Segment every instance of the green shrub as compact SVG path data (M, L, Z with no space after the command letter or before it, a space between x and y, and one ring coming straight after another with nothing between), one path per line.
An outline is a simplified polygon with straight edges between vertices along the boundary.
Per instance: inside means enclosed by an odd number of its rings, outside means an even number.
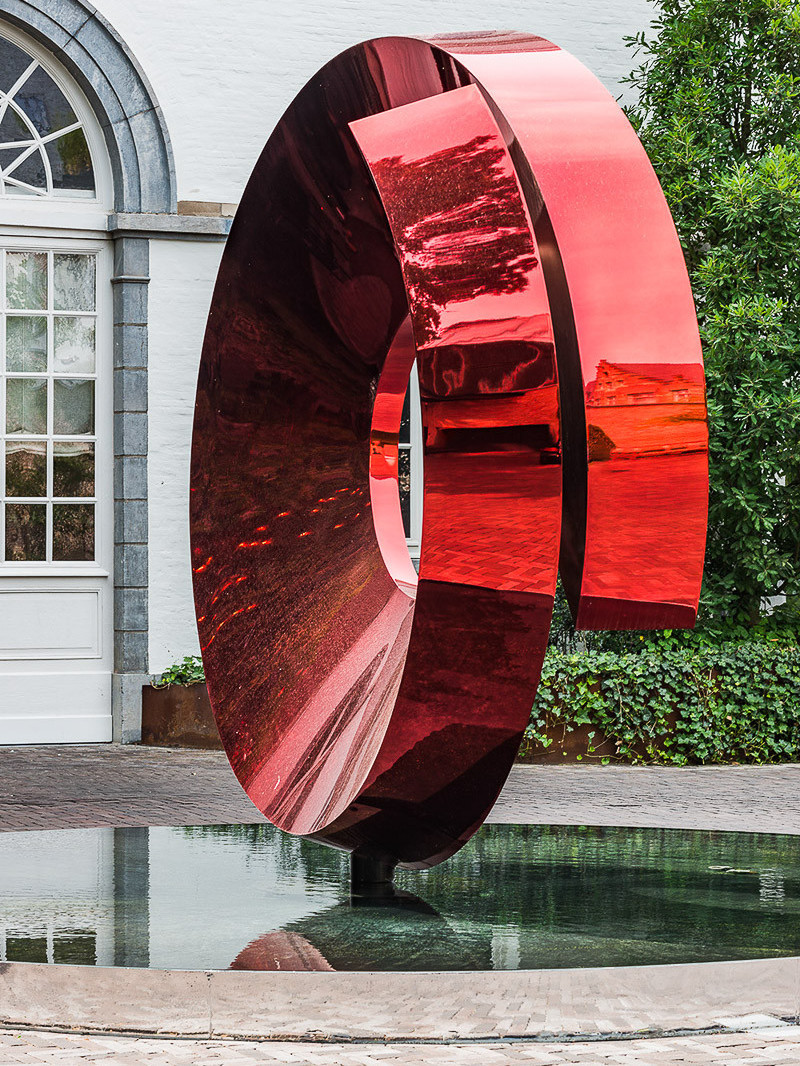
M589 759L604 738L610 738L615 753L610 757L623 762L672 764L749 762L756 763L795 761L800 757L800 647L766 642L689 647L621 654L607 651L576 653L549 652L521 753L529 755L548 749L561 732L567 736L579 726L589 727Z
M639 98L628 110L664 189L684 250L696 302L706 364L710 437L709 531L700 625L720 635L731 625L753 626L773 612L775 597L786 596L786 604L776 610L794 624L800 619L800 432L800 299L800 6L796 0L655 0L656 16L651 32L629 39L642 61L629 79Z
M173 684L188 685L203 683L205 678L204 670L201 658L194 656L186 656L181 662L173 665L166 670L158 677L152 679L151 683L154 688L162 688Z

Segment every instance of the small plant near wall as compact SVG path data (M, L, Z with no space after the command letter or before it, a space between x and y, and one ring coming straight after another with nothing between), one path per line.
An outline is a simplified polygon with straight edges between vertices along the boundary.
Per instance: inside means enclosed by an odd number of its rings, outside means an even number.
M148 745L218 749L221 745L206 686L202 660L196 656L187 656L150 680L151 684L143 686L142 701L142 743Z
M201 658L196 656L186 656L182 661L169 667L160 675L153 678L151 684L153 688L163 688L173 685L182 685L186 686L205 683L205 676Z

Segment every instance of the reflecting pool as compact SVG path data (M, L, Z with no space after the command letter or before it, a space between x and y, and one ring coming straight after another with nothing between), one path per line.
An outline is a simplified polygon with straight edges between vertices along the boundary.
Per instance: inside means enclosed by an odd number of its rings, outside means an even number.
M348 856L263 825L88 829L0 834L0 960L189 969L388 970L532 969L726 960L800 954L800 837L647 829L485 825L455 857L428 872L398 871L394 898L350 899Z

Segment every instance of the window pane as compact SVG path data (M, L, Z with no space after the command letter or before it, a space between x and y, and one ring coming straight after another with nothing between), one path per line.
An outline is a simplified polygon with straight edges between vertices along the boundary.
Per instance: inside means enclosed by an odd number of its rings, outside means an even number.
M6 157L2 161L4 173L4 179L13 186L13 179L33 186L46 192L47 184L45 166L41 152L37 149L29 153L25 147L9 150L3 150L2 154Z
M7 561L43 561L46 557L46 504L6 504L5 529L6 544L5 555Z
M62 505L56 504L53 507L53 561L91 561L94 557L94 505L74 504Z
M74 374L93 373L95 369L95 327L94 320L90 318L68 317L54 317L54 373L70 372Z
M46 441L14 441L6 443L6 495L13 497L43 497L47 496L46 487Z
M54 254L54 310L73 310L90 311L95 309L95 259L94 255L76 254Z
M401 443L410 443L410 393L411 391L410 386L406 389L403 406L399 434L399 439Z
M21 49L4 38L0 38L0 91L8 92L24 71L33 62L32 57Z
M6 256L7 274L6 285L7 307L14 309L28 309L32 310L45 309L47 304L47 253L19 252L8 252Z
M15 143L31 140L31 133L21 117L9 106L0 124L0 143ZM0 71L2 71L2 42L0 38Z
M50 163L53 182L53 188L56 192L69 190L86 195L92 195L94 191L94 180L91 159L85 135L82 129L77 129L46 143L45 149Z
M41 67L37 67L16 94L15 101L26 114L42 137L76 122L77 118L69 102L48 73Z
M83 380L55 379L54 384L53 421L53 432L57 434L89 434L94 432L94 382Z
M23 962L34 962L47 963L47 937L19 936L8 936L6 940L6 952L8 961Z
M96 934L89 930L72 930L67 932L56 932L53 939L53 958L55 963L79 965L96 965Z
M42 316L8 316L6 334L6 369L10 372L47 372L47 319Z
M81 497L94 495L94 444L90 442L53 442L53 496L58 497Z
M8 433L45 434L47 427L47 383L45 379L18 379L8 378L7 383L6 424Z
M399 452L398 469L398 478L402 519L406 538L411 536L411 497L410 493L411 487L411 455L410 450L401 448Z

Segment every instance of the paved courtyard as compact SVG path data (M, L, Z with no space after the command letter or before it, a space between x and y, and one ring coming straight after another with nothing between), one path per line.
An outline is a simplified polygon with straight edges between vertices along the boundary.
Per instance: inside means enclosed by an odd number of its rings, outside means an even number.
M547 1044L539 1043L493 1043L470 1045L346 1045L338 1044L316 1045L276 1042L166 1040L119 1037L0 1032L0 1063L6 1066L13 1064L63 1066L102 1062L135 1066L150 1063L159 1066L337 1066L515 1066L698 1066L715 1063L719 1066L797 1064L800 1060L800 1027L787 1027L781 1030L766 1030L721 1036L697 1036L660 1039Z
M548 1042L528 1040L506 1043L347 1044L138 1038L130 1036L0 1030L0 1066L43 1064L65 1066L86 1063L241 1066L252 1063L317 1064L321 1066L364 1066L381 1063L468 1066L480 1064L626 1064L630 1066L689 1066L800 1063L800 1028L773 1017L742 1019L737 1032L697 1033L591 1041ZM88 826L256 822L262 819L240 790L222 753L108 746L24 747L0 751L0 830ZM520 766L515 768L491 818L499 822L626 825L800 833L800 766L705 768L540 767Z
M97 826L212 824L264 821L241 790L222 752L111 745L70 746L32 746L0 750L0 830ZM710 829L800 834L800 765L753 767L690 767L536 766L516 765L489 821L537 824L575 824Z

